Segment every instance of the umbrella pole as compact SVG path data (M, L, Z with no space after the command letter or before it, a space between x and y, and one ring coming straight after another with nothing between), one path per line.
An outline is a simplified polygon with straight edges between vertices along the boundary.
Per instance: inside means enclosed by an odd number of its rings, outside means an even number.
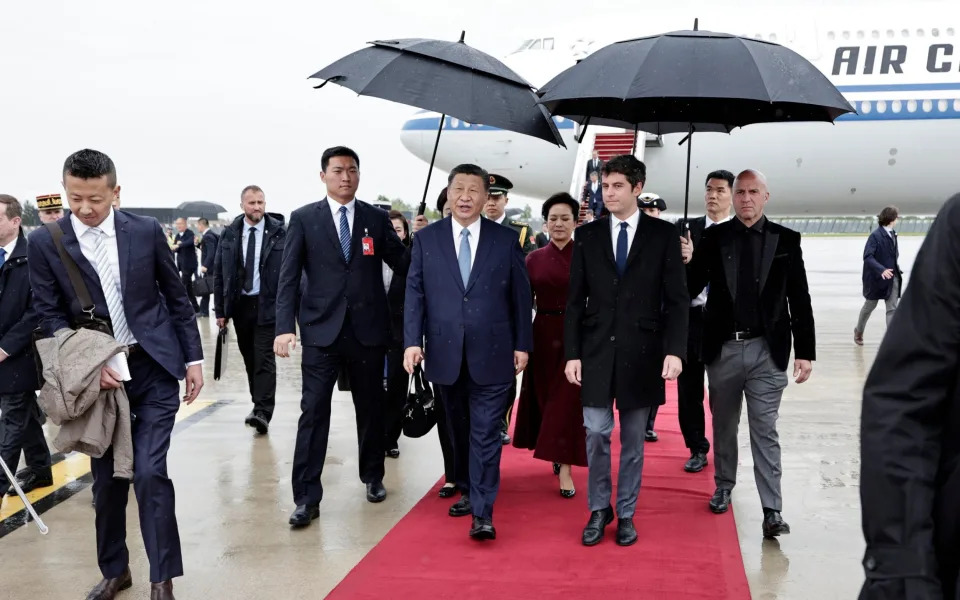
M632 154L635 155L638 141L639 129L638 125L635 125L634 139L633 140Z
M417 216L422 216L426 209L426 203L432 172L434 165L440 139L446 115L442 114L440 118L436 137L425 186L421 203L418 210Z
M690 123L688 135L685 139L687 146L686 182L684 206L684 224L685 230L689 231L688 209L689 201L690 177L692 146L693 124Z

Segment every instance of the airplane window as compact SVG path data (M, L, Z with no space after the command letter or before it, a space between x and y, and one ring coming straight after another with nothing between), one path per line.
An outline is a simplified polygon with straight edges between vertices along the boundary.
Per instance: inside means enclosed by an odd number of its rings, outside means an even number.
M905 29L904 28L901 32L901 36L904 37L909 37L909 30Z
M917 37L923 37L924 35L924 30L922 29L918 29L916 32Z
M833 40L837 37L836 36L835 32L831 31L829 31L827 35L827 36L829 40Z
M886 32L886 36L889 38L893 38L895 36L895 32L891 29L888 29Z
M942 99L938 101L938 103L937 108L939 112L946 112L948 109L948 104L947 100L943 99Z
M887 104L885 100L878 100L876 108L878 113L885 113L887 109Z
M864 31L860 30L862 31L857 31L857 33L856 35L858 39L862 39L866 36L865 35Z
M928 99L927 100L923 100L922 105L923 112L927 112L927 113L931 112L932 108L933 108L932 101Z
M934 37L939 37L939 35L940 33L938 28L933 28L931 31L931 35Z
M543 41L543 46L544 50L553 50L554 48L554 38L544 38Z
M911 113L912 113L916 112L917 108L917 101L915 100L909 100L907 103L907 111Z
M871 33L871 37L875 39L879 39L880 35L880 32L877 30L873 30Z
M872 102L870 101L862 101L861 104L861 110L863 114L869 114L872 110Z
M848 31L844 31L842 34L842 36L844 40L848 40L850 37L850 32Z
M947 36L949 37L953 37L954 35L954 30L951 26L951 28L947 28L946 33Z
M455 118L451 118L450 121L450 127L454 129L458 128L460 123L459 119Z
M542 41L541 39L537 39L530 45L529 49L532 50L540 50L542 47Z
M960 112L960 99L955 99L953 102L953 110L956 112Z
M893 100L891 103L891 108L892 112L896 113L900 113L902 109L902 104L900 100Z
M768 38L770 42L771 41L776 42L777 40L777 36L775 33L771 33Z

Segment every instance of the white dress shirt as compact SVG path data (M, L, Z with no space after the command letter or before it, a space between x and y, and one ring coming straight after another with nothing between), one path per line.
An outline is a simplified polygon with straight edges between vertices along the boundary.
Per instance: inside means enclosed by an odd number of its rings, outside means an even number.
M457 257L459 258L461 240L460 236L462 230L466 229L470 232L469 239L470 249L471 253L470 262L472 269L476 255L479 242L481 227L481 221L478 217L478 219L465 228L454 219L451 220L453 235L454 247Z
M500 218L494 221L498 224L503 225L505 221L506 217L505 211L500 217Z
M705 287L698 296L691 301L691 307L697 307L705 305L707 300L707 289ZM705 225L704 230L712 226L731 220L734 216L730 215L720 221L713 221L708 214L705 218Z
M107 254L111 270L117 283L122 285L119 263L119 255L115 223L115 211L111 208L107 216L98 227L106 235ZM91 228L78 219L75 214L71 213L70 221L78 240L83 255L89 262L95 271L97 267L96 258L96 235L90 231ZM121 353L111 358L107 365L119 372L125 381L130 379L126 365L126 356ZM129 344L137 344L132 328L128 326L132 340ZM202 364L203 360L186 363L187 367L198 364ZM114 362L121 358L121 362Z
M347 206L346 216L352 240L354 218L356 206L356 200L353 199L345 205L342 205L338 202L330 198L327 198L333 219L333 224L335 229L336 239L339 240L340 236L340 206Z
M249 242L250 229L253 227L254 231L252 232L255 237L254 272L253 273L253 284L250 292L244 291L241 285L241 294L251 296L258 295L260 291L260 269L259 269L262 245L264 240L265 218L262 218L256 225L252 226L244 219L243 223L242 242L241 252L243 257L244 265L246 261L247 246Z
M893 227L888 225L889 226L884 226L884 228L888 234L891 239L893 239Z
M386 262L382 262L382 275L385 293L389 293L389 289L392 282L393 274L393 270Z
M5 252L4 255L4 263L9 260L11 255L14 251L19 238L19 236L15 236L13 240L8 244L2 247ZM0 351L5 355L10 356L7 352L0 347Z
M624 221L622 221L610 213L610 224L614 257L616 260L617 244L618 239L621 229L621 223L625 221L628 225L627 230L627 251L628 255L634 239L640 217L640 211L639 209Z

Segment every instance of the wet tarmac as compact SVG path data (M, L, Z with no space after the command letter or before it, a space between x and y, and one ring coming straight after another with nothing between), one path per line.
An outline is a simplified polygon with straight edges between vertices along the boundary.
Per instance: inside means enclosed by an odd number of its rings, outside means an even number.
M290 475L299 406L300 378L298 357L279 361L278 406L268 436L258 436L242 422L250 407L239 353L231 347L228 376L219 382L211 380L215 327L211 319L200 320L207 357L207 382L199 400L180 416L169 456L169 471L174 481L186 576L174 581L177 598L236 599L260 598L313 599L324 597L442 475L442 462L435 432L421 439L401 439L401 458L387 461L387 502L368 504L357 474L356 428L349 394L335 392L320 518L306 531L291 531L286 521L292 508ZM784 515L793 532L777 541L762 540L762 514L754 482L746 428L746 413L741 427L739 480L733 499L744 563L754 599L855 598L862 581L858 433L862 385L885 329L882 302L868 324L863 348L854 345L852 330L861 305L860 276L863 237L807 238L802 241L816 318L818 356L810 382L789 385L783 397L779 425L783 454ZM0 536L0 599L81 599L100 577L96 562L91 494L82 460L68 456L61 480L69 483L37 503L51 506L41 515L51 531L41 536L32 523ZM136 506L131 492L127 533L135 586L120 598L149 597L148 566L138 529ZM901 263L907 271L923 239L901 235ZM0 506L0 518L16 509L17 499L5 498ZM577 543L579 523L572 528L571 543ZM47 424L48 439L55 437L55 428Z

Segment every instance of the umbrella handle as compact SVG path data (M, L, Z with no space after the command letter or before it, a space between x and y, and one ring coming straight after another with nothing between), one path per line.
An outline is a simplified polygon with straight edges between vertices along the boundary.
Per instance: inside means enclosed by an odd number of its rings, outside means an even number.
M44 523L28 499L4 460L0 456L0 467L8 479L11 485L17 493L28 512L36 523L41 534L45 535L50 531Z
M426 209L426 202L431 178L439 143L444 123L445 123L446 114L442 114L440 118L435 142L429 168L425 186L421 203L418 209L417 216L422 216Z

